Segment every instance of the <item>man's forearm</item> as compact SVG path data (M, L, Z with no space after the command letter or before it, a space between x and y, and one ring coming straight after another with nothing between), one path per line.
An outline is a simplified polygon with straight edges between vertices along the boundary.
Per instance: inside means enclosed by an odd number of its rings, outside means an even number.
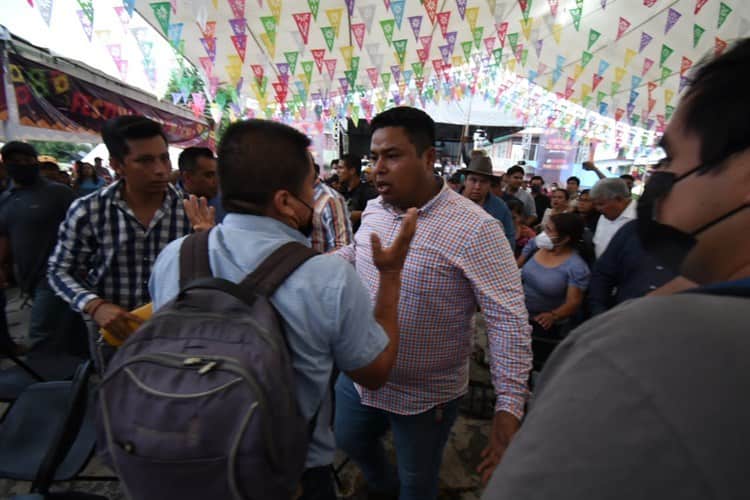
M389 339L389 344L385 351L391 356L390 362L394 363L398 350L399 340L400 338L398 320L398 306L400 297L401 279L401 272L380 272L380 282L374 309L374 315L376 320L383 328Z

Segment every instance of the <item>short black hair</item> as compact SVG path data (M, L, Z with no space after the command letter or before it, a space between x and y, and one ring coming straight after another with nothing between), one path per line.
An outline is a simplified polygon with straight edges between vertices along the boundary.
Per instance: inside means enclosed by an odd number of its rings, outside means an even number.
M566 189L560 188L558 188L553 190L553 193L558 192L562 192L565 196L566 200L568 200L570 199L570 195L568 191Z
M252 119L231 124L225 132L218 149L218 173L223 206L226 212L244 213L262 215L278 190L287 190L296 195L300 194L306 178L310 173L310 158L307 149L310 145L309 138L297 130L281 123L257 119Z
M571 181L575 182L579 187L580 185L580 179L576 176L572 176L567 179L567 183L571 182Z
M160 124L143 116L137 115L124 115L106 121L101 132L103 141L108 149L110 157L122 161L129 152L128 140L148 139L157 136L161 136L168 145L167 138Z
M738 41L728 50L717 57L708 57L695 66L689 78L689 86L681 101L681 106L686 106L685 125L687 130L695 133L701 140L700 151L701 163L708 167L718 165L731 155L742 151L750 147L750 100L747 96L747 83L750 78L750 38L743 38Z
M579 193L579 197L582 196L586 195L590 195L590 189L584 189Z
M39 166L40 170L47 170L56 172L60 172L61 171L59 166L57 163L50 161L44 161L39 163Z
M330 163L330 167L332 168L335 166L333 165L338 165L340 160L337 158L335 159L333 159Z
M629 174L624 174L619 177L619 178L627 181L628 180L632 182L636 181L635 180L634 176L633 176Z
M362 163L360 158L352 154L346 154L340 159L340 164L344 164L348 168L353 168L356 172L357 175L361 175Z
M523 175L525 175L525 170L519 165L515 165L508 169L508 170L505 175L511 176L515 175L515 174L520 172Z
M462 175L458 173L454 173L448 178L448 182L451 183L457 184L461 184L463 179L462 180Z
M429 148L434 146L435 140L435 123L431 117L422 110L412 107L400 106L385 111L375 116L370 125L371 133L375 133L378 129L389 127L399 127L403 128L410 142L415 146L417 154L421 155Z
M339 181L339 178L337 174L332 174L326 181L326 182L329 186Z
M521 201L516 198L512 198L505 202L511 212L511 213L515 213L519 215L524 215L524 205Z
M178 165L180 172L187 172L192 173L196 171L197 167L198 159L201 158L215 159L214 153L209 148L199 147L189 147L181 152L178 159Z
M18 155L32 157L36 159L38 156L37 150L30 144L19 141L11 141L4 145L0 151L0 155L3 159L3 161L8 161L9 156Z
M545 183L544 178L538 175L534 175L530 180L530 182L532 182L536 180L540 180L543 186Z

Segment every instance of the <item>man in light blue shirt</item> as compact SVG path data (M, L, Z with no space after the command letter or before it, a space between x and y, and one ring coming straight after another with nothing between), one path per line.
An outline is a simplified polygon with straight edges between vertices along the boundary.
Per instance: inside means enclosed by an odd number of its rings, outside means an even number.
M332 408L329 384L334 366L367 387L377 389L385 383L396 357L399 337L397 315L402 268L416 224L415 210L404 222L400 235L391 247L383 250L375 240L373 260L380 271L380 287L374 310L369 294L353 267L332 255L319 255L307 261L290 276L270 299L280 315L292 356L298 403L303 416L310 419L320 410L308 453L305 473L302 479L302 499L335 500L330 468L335 447L331 425ZM213 275L238 283L276 249L293 240L307 245L312 213L314 172L307 150L309 139L294 129L278 123L259 120L251 120L231 125L220 144L218 169L224 206L228 213L222 223L213 229L209 239L209 259ZM157 259L149 285L156 311L178 294L180 239L170 244Z

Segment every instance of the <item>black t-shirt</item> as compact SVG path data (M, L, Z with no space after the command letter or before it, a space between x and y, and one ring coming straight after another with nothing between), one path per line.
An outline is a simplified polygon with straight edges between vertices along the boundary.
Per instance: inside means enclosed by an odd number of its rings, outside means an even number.
M366 207L369 200L377 197L378 195L377 191L371 185L367 183L360 182L353 190L344 192L344 196L347 201L347 205L350 212L363 211ZM353 225L353 230L356 231L359 226L359 222Z
M551 202L548 196L542 194L538 194L534 199L536 207L536 212L541 218L547 209L551 208Z
M39 284L46 283L46 263L57 241L59 225L65 218L67 211L75 196L72 190L66 186L41 179L32 187L14 188L0 199L0 235L9 237L17 282L24 292L29 292Z

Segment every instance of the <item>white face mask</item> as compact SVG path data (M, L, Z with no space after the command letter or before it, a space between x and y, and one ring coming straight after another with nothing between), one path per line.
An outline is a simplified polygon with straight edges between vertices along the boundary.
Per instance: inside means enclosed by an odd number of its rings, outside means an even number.
M544 232L541 232L535 239L537 247L541 249L549 250L553 250L555 247L555 245L551 238Z

